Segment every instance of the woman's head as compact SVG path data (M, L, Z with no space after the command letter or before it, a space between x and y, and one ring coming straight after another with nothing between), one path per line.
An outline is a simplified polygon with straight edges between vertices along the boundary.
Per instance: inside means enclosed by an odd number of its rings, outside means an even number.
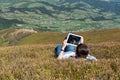
M79 44L76 49L76 56L79 57L86 58L88 56L89 50L87 45L85 44Z

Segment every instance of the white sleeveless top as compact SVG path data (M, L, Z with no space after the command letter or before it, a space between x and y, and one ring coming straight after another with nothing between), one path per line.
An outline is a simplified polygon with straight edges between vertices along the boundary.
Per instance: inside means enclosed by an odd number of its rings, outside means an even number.
M70 56L75 56L75 52L69 51L68 52L64 52L62 58L63 59L67 59L72 57ZM92 56L89 54L86 58L85 60L93 60L97 61L96 57Z

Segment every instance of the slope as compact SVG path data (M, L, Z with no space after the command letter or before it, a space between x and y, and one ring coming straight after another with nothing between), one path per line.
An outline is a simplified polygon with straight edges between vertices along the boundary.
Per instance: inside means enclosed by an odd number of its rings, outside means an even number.
M56 45L57 42L58 44L61 40L59 39L63 39L62 36L64 37L66 33L54 33L48 32L46 33L40 32L36 34L34 34L25 38L27 38L31 39L27 41L32 41L30 40L36 41L36 38L32 36L37 36L39 43L42 42L44 43L42 44L32 44L23 45L21 42L21 45L17 46L0 47L0 79L3 80L7 80L5 79L12 80L19 80L17 79L24 80L66 80L64 79L71 80L87 80L85 79L94 80L99 79L106 80L110 80L108 79L115 80L120 79L120 74L119 76L120 70L119 68L120 64L120 36L119 38L120 33L120 29L112 29L110 30L91 31L83 32L79 32L76 34L81 34L85 36L86 43L87 43L90 49L90 54L96 56L98 60L99 61L93 61L77 60L73 59L65 60L57 60L54 56L54 48ZM51 41L52 39L52 43L50 42L46 44L46 41L43 41L46 40ZM53 37L57 39L54 43L53 41ZM86 40L88 39L93 39L91 40ZM41 39L38 37L42 37ZM46 38L44 39L42 40L42 38Z
M95 30L91 31L79 32L72 32L78 34L78 35L82 35L85 39L85 43L94 43L109 42L120 42L120 36L119 38L120 33L120 29L111 29L107 30ZM17 45L32 44L59 44L63 41L64 37L68 34L67 33L55 32L38 32L37 34L33 34L29 36L24 38L17 42Z
M64 33L62 32L42 32L38 31L38 32L32 29L4 29L6 30L1 30L0 33L0 46L8 46L19 45L34 44L59 44L63 41L64 37L69 33L65 32ZM110 29L106 30L96 30L81 32L72 32L78 34L78 35L82 35L85 39L85 43L102 43L106 42L104 43L109 42L119 42L120 40L119 36L120 34L120 29Z

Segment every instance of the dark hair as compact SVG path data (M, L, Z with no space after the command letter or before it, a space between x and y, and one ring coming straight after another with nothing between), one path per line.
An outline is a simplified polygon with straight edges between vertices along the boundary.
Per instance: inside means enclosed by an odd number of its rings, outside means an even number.
M81 56L87 57L87 56L89 52L88 46L85 44L79 44L76 49L76 56L79 57L83 57Z

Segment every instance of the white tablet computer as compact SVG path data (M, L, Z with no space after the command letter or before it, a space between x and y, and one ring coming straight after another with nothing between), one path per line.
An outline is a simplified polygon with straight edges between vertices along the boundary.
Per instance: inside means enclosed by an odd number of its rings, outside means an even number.
M82 38L83 40L83 37L82 36L71 33L69 33L67 37L67 44L71 45L76 46L79 44L80 44Z

